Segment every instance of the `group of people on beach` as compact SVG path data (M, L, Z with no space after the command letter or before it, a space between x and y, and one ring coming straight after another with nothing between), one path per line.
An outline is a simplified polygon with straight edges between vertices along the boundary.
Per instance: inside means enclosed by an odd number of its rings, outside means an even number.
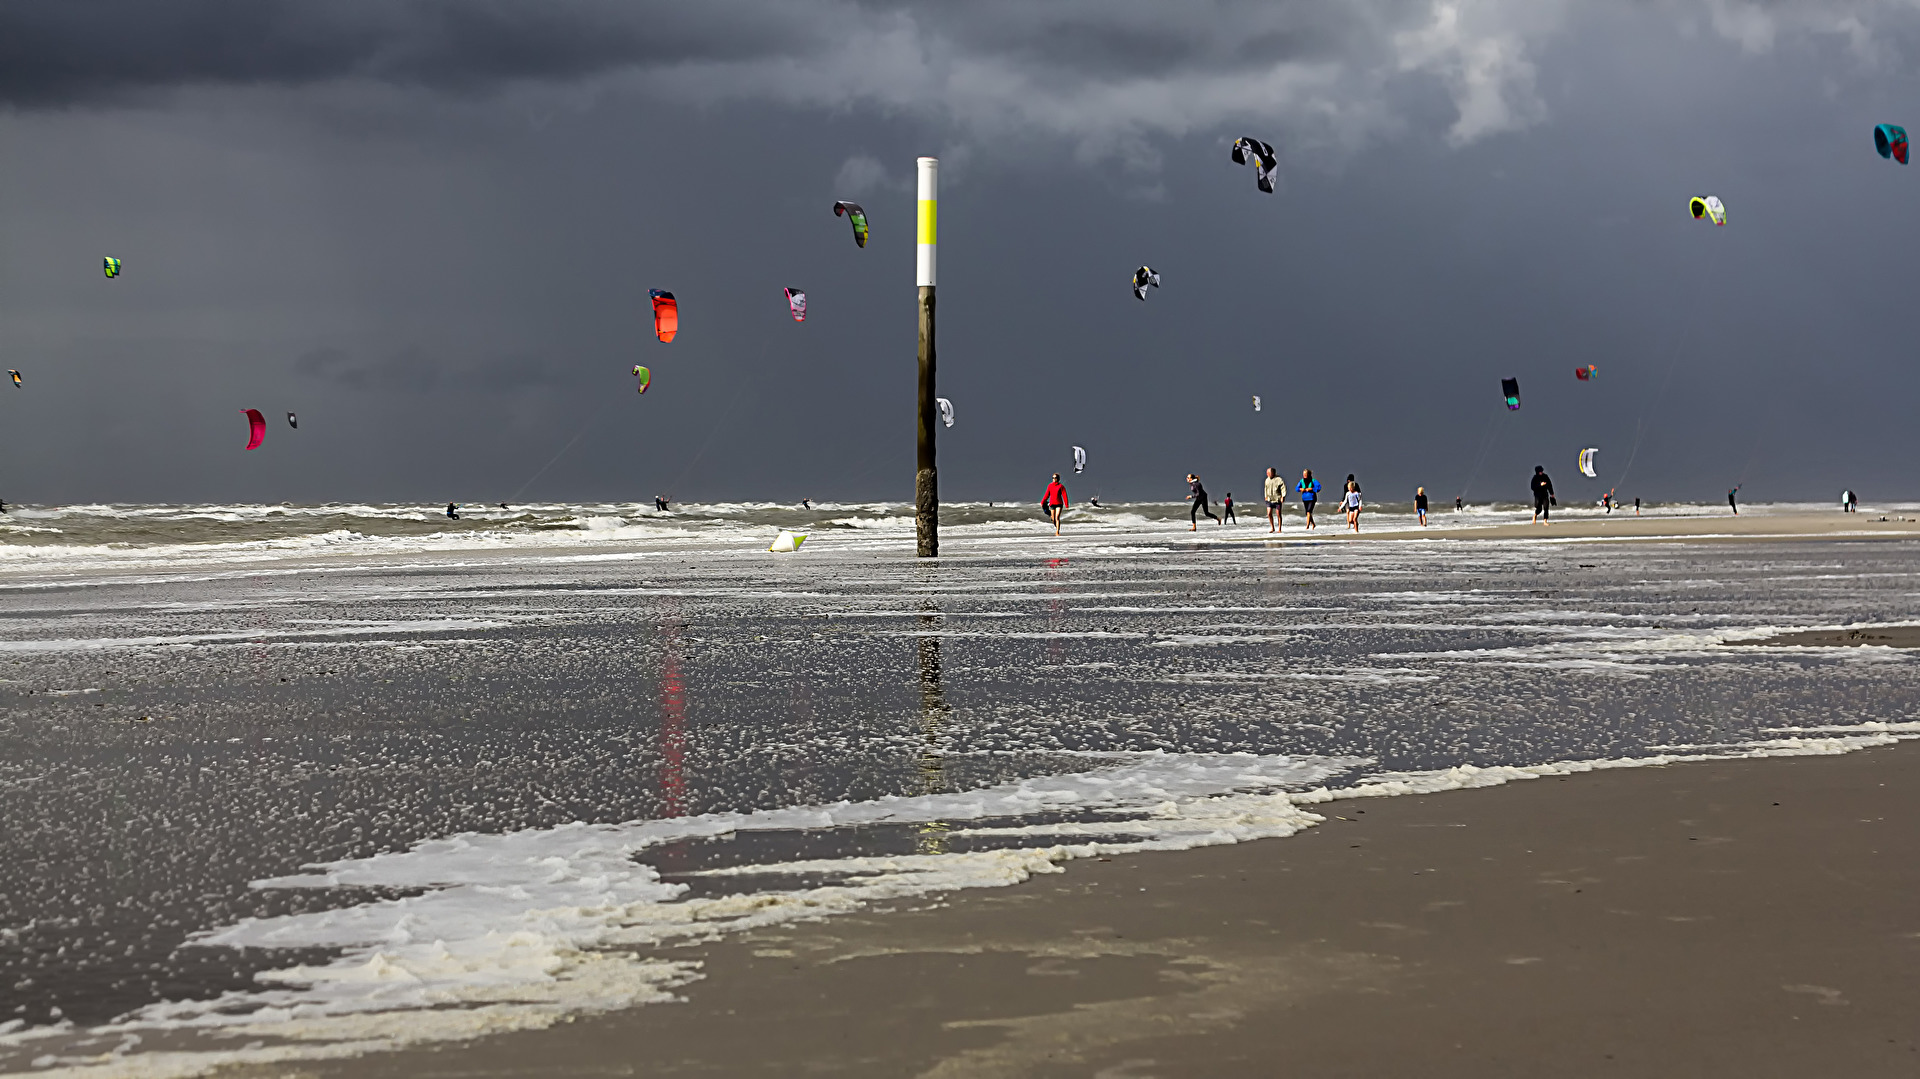
M1227 491L1221 504L1222 514L1216 515L1204 483L1196 473L1187 473L1190 531L1197 531L1199 517L1204 516L1218 524L1237 523L1232 493ZM1289 484L1274 467L1267 467L1263 485L1263 497L1270 534L1282 533L1283 511ZM1529 485L1533 499L1533 523L1549 525L1551 509L1558 504L1554 488L1544 466L1536 466ZM1322 487L1310 468L1304 470L1293 489L1298 498L1308 531L1317 528L1315 514ZM1054 474L1043 495L1041 505L1059 536L1062 516L1069 507L1068 493L1059 473ZM1355 474L1347 475L1339 503L1349 529L1357 534L1364 505L1361 487ZM1413 500L1419 526L1428 526L1429 500L1424 486L1418 486ZM1455 497L1455 512L1464 510L1464 498ZM1603 501L1609 514L1613 507L1612 492ZM1640 498L1633 501L1636 517L1640 511Z
M1218 524L1238 523L1232 493L1227 491L1221 504L1222 515L1212 512L1212 502L1201 478L1195 472L1186 475L1189 492L1185 499L1190 505L1190 531L1197 531L1199 517L1204 516ZM1270 532L1279 534L1286 495L1286 481L1279 477L1276 469L1269 466L1264 484L1264 496ZM1054 473L1042 496L1041 507L1054 527L1056 536L1060 535L1062 515L1069 509L1070 500L1060 474ZM1297 490L1308 529L1316 528L1315 513L1321 485L1310 469L1303 471ZM1354 474L1348 474L1341 502L1350 530L1358 532L1363 503L1360 486ZM1416 492L1416 505L1421 525L1426 525L1427 497L1422 486Z
M1272 467L1267 467L1263 485L1263 497L1270 534L1283 532L1283 512L1289 483ZM1207 493L1199 477L1189 472L1190 531L1196 531L1198 517L1202 514L1219 523L1235 520L1231 492L1226 493L1223 503L1224 520L1210 513ZM1322 485L1310 469L1303 469L1299 483L1294 485L1305 520L1305 529L1312 530L1318 527L1315 516ZM1339 504L1350 530L1357 533L1364 504L1361 487L1355 474L1349 474L1345 481ZM1419 524L1424 528L1428 522L1428 498L1423 486L1416 488L1414 503ZM1461 509L1461 501L1456 498L1456 509Z

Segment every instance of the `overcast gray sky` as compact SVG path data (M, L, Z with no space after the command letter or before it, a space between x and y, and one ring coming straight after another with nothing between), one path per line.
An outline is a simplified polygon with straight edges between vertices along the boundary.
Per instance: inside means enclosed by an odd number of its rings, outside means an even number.
M699 4L542 0L0 0L0 352L27 385L0 388L0 498L38 502L228 500L766 499L911 497L914 375L913 159L941 156L941 385L960 421L940 434L942 494L951 499L1030 498L1080 443L1093 461L1076 494L1177 500L1189 469L1249 502L1263 466L1361 476L1371 497L1454 497L1488 445L1470 496L1520 498L1533 463L1547 464L1565 495L1597 497L1635 456L1623 496L1718 499L1737 481L1748 499L1920 498L1920 367L1908 328L1920 174L1873 153L1875 122L1920 123L1920 13L1913 2L1793 3L1510 0L1309 2L708 0ZM1242 133L1272 141L1283 160L1278 194L1263 196L1227 148ZM683 329L672 345L653 340L647 288L679 296ZM867 206L874 240L861 251L829 207L839 197ZM1720 230L1688 218L1687 197L1714 192L1730 209ZM246 406L273 418L265 447L244 453ZM1145 261L1164 285L1139 304L1127 279ZM808 322L792 324L780 290L808 291ZM1520 377L1525 408L1503 410L1497 380ZM1601 480L1580 480L1573 458L1598 445ZM578 444L523 494L515 493L577 434ZM636 397L628 368L651 366L654 388Z

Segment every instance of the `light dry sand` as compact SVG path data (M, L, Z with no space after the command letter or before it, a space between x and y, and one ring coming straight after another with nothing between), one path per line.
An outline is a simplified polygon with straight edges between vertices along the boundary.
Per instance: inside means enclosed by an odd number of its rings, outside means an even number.
M709 977L687 988L688 1000L460 1046L414 1051L277 1074L366 1077L645 1076L1107 1077L1194 1076L1915 1076L1920 1068L1920 743L1838 757L1758 760L1606 772L1434 796L1330 804L1337 818L1294 838L1070 865L1066 873L1006 889L959 894L930 909L865 914L697 949Z
M1346 531L1343 517L1324 518L1311 533L1300 527L1292 516L1287 519L1280 541L1343 539L1424 539L1461 541L1494 539L1745 540L1767 539L1920 538L1920 519L1888 514L1883 522L1878 514L1843 514L1836 511L1759 511L1740 515L1658 516L1634 517L1629 509L1625 514L1557 516L1550 525L1529 524L1521 515L1514 524L1454 525L1445 511L1432 515L1436 525L1424 529L1417 527L1371 528L1363 515L1359 536ZM1201 531L1204 537L1259 542L1277 538L1263 532L1253 535Z

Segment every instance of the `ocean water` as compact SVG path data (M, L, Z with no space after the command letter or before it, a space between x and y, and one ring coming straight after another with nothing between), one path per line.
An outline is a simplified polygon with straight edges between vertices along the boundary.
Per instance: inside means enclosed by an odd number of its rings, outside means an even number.
M263 505L11 505L0 517L0 568L71 563L77 567L259 561L321 552L382 553L588 546L607 541L725 543L785 528L808 532L818 539L867 533L912 532L911 505L883 502L791 504L757 503L676 504L666 513L640 503L460 504L460 520L448 519L442 506L381 504ZM947 503L942 514L943 529L956 536L993 535L1043 519L1037 503ZM1189 509L1182 503L1120 503L1094 507L1082 501L1067 514L1068 524L1095 529L1121 529L1186 522ZM1430 521L1436 529L1469 527L1524 517L1529 508L1519 503L1474 503L1458 513L1435 499ZM1415 523L1411 500L1368 502L1365 524L1369 529L1406 527ZM1725 507L1651 502L1642 510L1651 517L1724 514ZM1243 524L1260 523L1264 510L1257 500L1236 502L1236 512ZM1562 517L1600 515L1600 509L1570 502L1554 511ZM1747 513L1833 508L1799 504L1748 506ZM1321 526L1344 523L1330 497L1319 514ZM1297 501L1288 508L1289 528L1301 525Z
M700 975L682 944L755 927L1055 873L1077 856L1279 837L1313 825L1324 800L1484 785L1574 769L1736 755L1840 752L1920 733L1920 668L1906 652L1753 645L1782 629L1911 619L1920 587L1920 544L1898 540L1723 544L1562 542L1309 539L1290 517L1284 543L1260 542L1260 524L1188 532L1181 506L1128 505L1075 514L1056 540L1030 507L960 506L948 517L941 560L914 560L905 506L529 507L446 520L429 507L24 507L7 514L0 563L0 1071L80 1075L193 1075L222 1062L323 1057L549 1023L575 1013L664 1003ZM1434 515L1442 530L1514 519L1512 507ZM791 556L763 549L782 526L814 537ZM1407 521L1384 505L1368 527Z

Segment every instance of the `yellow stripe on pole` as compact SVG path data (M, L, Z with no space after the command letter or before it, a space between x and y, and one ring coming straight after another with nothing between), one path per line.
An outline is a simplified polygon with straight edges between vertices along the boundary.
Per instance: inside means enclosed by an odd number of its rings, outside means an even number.
M938 160L931 157L922 157L917 160L918 238L916 253L916 285L927 289L935 286L937 278L937 236Z

